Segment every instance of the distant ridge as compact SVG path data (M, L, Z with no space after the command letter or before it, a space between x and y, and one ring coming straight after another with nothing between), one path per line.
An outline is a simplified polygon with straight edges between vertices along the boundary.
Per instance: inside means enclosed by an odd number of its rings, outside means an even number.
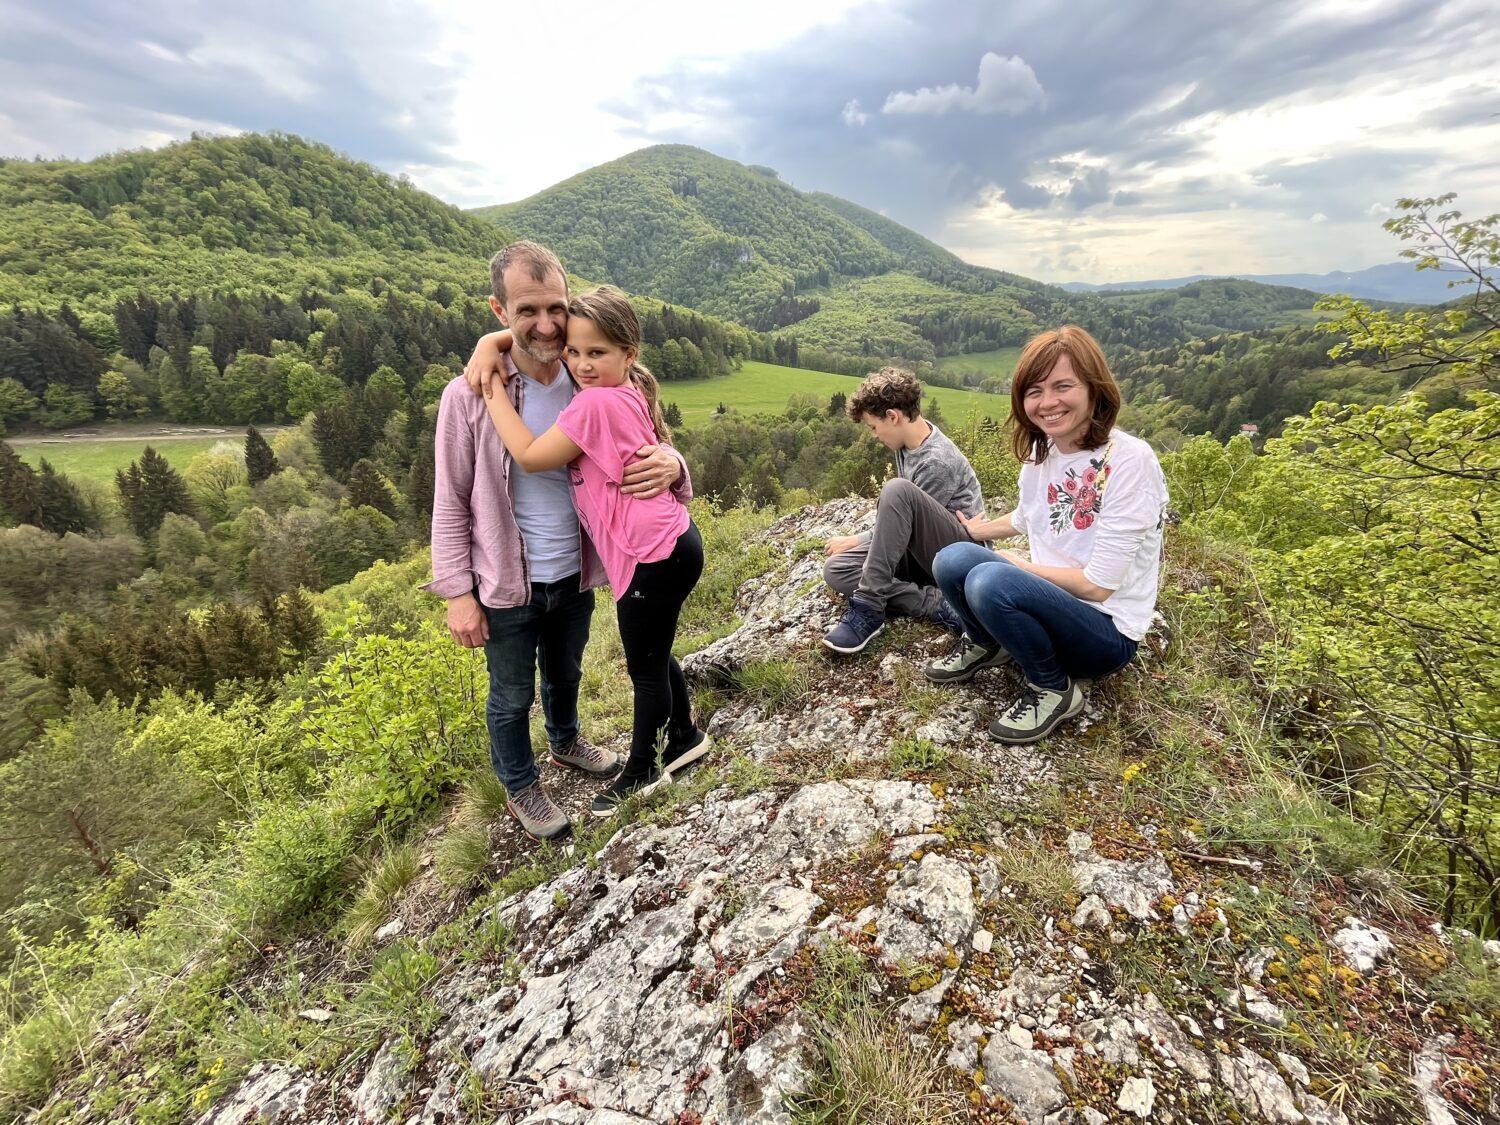
M1464 292L1462 287L1450 289L1446 283L1459 275L1445 272L1416 270L1410 262L1394 262L1357 271L1334 271L1323 274L1292 273L1286 274L1201 274L1176 278L1097 284L1079 281L1060 283L1059 287L1070 292L1079 293L1172 289L1211 279L1231 278L1270 285L1295 287L1325 294L1346 294L1360 298L1419 304L1440 304L1459 298Z

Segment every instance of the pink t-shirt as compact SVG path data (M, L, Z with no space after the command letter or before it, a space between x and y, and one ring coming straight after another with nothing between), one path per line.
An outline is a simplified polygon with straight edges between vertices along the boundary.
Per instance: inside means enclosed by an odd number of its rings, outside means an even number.
M647 500L624 495L619 491L624 469L642 446L658 444L644 396L636 387L626 384L615 387L591 387L579 391L557 419L557 425L583 452L568 468L579 520L599 554L617 602L627 593L638 563L659 561L670 555L678 538L691 523L686 506L669 491Z

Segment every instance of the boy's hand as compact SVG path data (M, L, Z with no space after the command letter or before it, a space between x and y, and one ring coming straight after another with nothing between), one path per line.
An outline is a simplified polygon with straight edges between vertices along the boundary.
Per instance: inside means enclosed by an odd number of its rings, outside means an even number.
M829 539L825 545L825 555L831 557L842 553L859 545L859 536L837 536Z
M674 485L681 475L682 465L677 456L657 445L647 445L636 452L637 460L626 466L622 474L621 492L642 499L649 499L662 493Z

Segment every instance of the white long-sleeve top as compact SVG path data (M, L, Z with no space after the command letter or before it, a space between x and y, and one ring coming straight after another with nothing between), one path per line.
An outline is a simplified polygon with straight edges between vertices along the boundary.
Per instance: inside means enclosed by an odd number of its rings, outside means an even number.
M1010 515L1017 533L1027 536L1031 559L1040 565L1081 568L1090 582L1113 591L1103 602L1083 602L1109 615L1121 634L1139 642L1151 624L1158 590L1163 524L1168 498L1166 483L1157 457L1148 443L1116 428L1103 447L1063 455L1052 446L1040 464L1024 464L1020 472L1018 505Z

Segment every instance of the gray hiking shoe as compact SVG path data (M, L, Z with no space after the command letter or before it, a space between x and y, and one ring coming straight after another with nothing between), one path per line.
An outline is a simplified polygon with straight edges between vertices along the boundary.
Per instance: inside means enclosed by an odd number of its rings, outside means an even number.
M950 654L924 668L924 676L934 683L958 683L970 681L980 670L1001 666L1013 658L1002 646L990 647L978 644L961 633Z
M555 839L567 833L572 827L567 817L545 792L539 781L516 793L508 796L506 804L508 810L519 822L528 835L539 841Z
M552 748L551 755L553 763L559 766L575 769L596 778L608 778L613 776L621 767L621 759L616 753L596 747L579 735L569 746Z
M1076 682L1070 681L1064 689L1058 690L1043 688L1027 683L1009 707L989 723L988 729L992 736L1007 744L1025 744L1035 742L1050 734L1065 721L1082 711L1085 701L1084 693Z

